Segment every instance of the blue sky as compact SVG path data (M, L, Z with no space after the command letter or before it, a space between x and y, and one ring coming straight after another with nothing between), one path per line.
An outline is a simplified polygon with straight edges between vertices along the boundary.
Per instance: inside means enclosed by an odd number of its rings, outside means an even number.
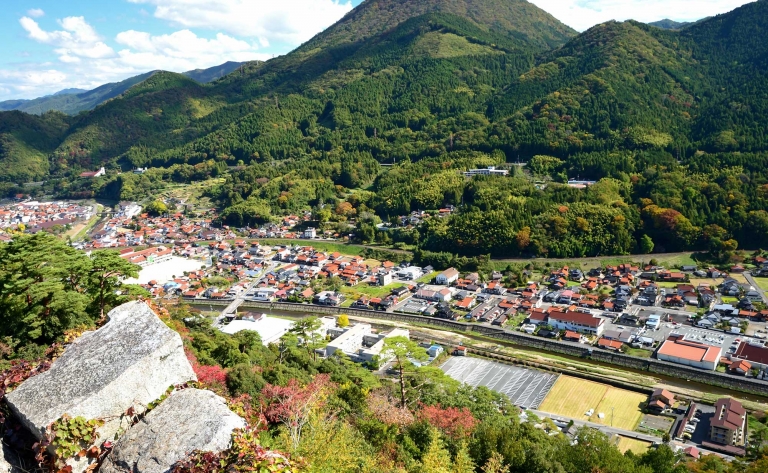
M3 0L3 14L0 19L0 100L37 97L72 87L87 89L156 69L180 72L192 69L210 67L230 60L239 61L270 58L288 52L338 20L363 0ZM688 21L732 10L750 0L530 0L579 32L610 19L650 21L666 18Z

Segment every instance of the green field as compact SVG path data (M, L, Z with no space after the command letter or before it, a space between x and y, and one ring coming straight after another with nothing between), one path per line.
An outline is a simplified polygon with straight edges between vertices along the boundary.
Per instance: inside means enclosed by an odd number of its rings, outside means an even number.
M361 245L322 240L288 239L268 239L256 239L260 244L267 245L287 245L310 246L317 250L331 253L338 252L344 255L355 256L362 256L368 251L378 251L391 253L393 258L399 256L398 261L405 257L411 258L411 252L405 252L398 250L392 250L385 248L371 248Z
M764 291L768 291L768 278L760 277L755 277L754 279L756 283L759 287L761 289Z
M650 447L652 443L625 437L619 436L617 447L622 453L626 453L627 451L631 451L636 454L640 455L646 452Z
M552 268L567 266L573 268L588 269L596 267L615 266L624 263L649 263L651 259L656 259L659 265L669 268L687 265L696 265L697 263L693 258L693 253L677 253L669 255L659 254L624 256L582 258L542 259L544 258L525 259L507 259L491 260L491 264L495 270L503 271L509 265L523 265L532 264L541 266L549 263Z
M649 358L651 357L653 352L650 350L641 349L637 348L627 348L624 353L631 356Z
M352 303L363 295L366 295L370 297L383 298L389 295L393 289L404 286L406 284L397 282L386 286L380 286L370 285L366 283L361 283L354 287L344 285L339 291L347 297L347 300L341 305L344 307L349 307Z
M436 271L434 271L421 277L416 280L417 283L423 283L427 284L431 282L432 280L439 273Z

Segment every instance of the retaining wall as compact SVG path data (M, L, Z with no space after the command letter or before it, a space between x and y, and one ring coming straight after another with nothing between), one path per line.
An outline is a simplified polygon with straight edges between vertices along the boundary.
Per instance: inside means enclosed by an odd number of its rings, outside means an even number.
M265 310L272 309L309 314L321 314L338 315L342 313L354 316L415 324L464 333L470 332L486 337L505 341L517 345L584 358L588 358L605 363L697 382L748 393L768 396L768 382L754 379L733 376L712 371L707 371L650 358L641 358L604 350L573 342L559 341L495 327L415 315L377 311L291 303L274 303L246 302L240 307ZM191 304L202 306L227 306L229 301L207 301L203 302L187 301Z

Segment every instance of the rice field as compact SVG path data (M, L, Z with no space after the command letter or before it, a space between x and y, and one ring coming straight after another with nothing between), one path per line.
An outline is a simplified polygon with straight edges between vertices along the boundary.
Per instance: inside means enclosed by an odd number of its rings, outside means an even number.
M641 407L647 400L647 396L629 391L594 382L567 376L561 376L551 390L538 409L545 412L607 425L627 430L634 430L642 416ZM595 410L589 418L585 415L591 409Z

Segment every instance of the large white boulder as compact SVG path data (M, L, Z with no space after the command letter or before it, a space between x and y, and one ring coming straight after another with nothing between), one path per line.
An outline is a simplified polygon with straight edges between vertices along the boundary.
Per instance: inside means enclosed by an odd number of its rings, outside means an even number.
M66 414L72 417L82 417L89 420L100 419L106 423L98 429L100 439L113 439L130 421L124 415L132 406L138 414L151 402L161 397L172 386L197 379L185 355L180 336L164 324L146 303L137 301L122 305L109 312L109 321L98 330L84 334L68 347L60 358L56 360L48 371L28 379L7 396L8 405L21 422L37 437L42 437L46 427Z
M0 446L0 473L11 473L13 469L12 468L12 467L8 462L5 457L5 451L4 453L5 448L1 445Z
M176 463L184 459L193 451L220 452L230 447L232 431L245 427L245 421L230 410L222 398L209 391L194 389L184 389L173 394L119 439L113 450L100 469L100 473L168 473Z

